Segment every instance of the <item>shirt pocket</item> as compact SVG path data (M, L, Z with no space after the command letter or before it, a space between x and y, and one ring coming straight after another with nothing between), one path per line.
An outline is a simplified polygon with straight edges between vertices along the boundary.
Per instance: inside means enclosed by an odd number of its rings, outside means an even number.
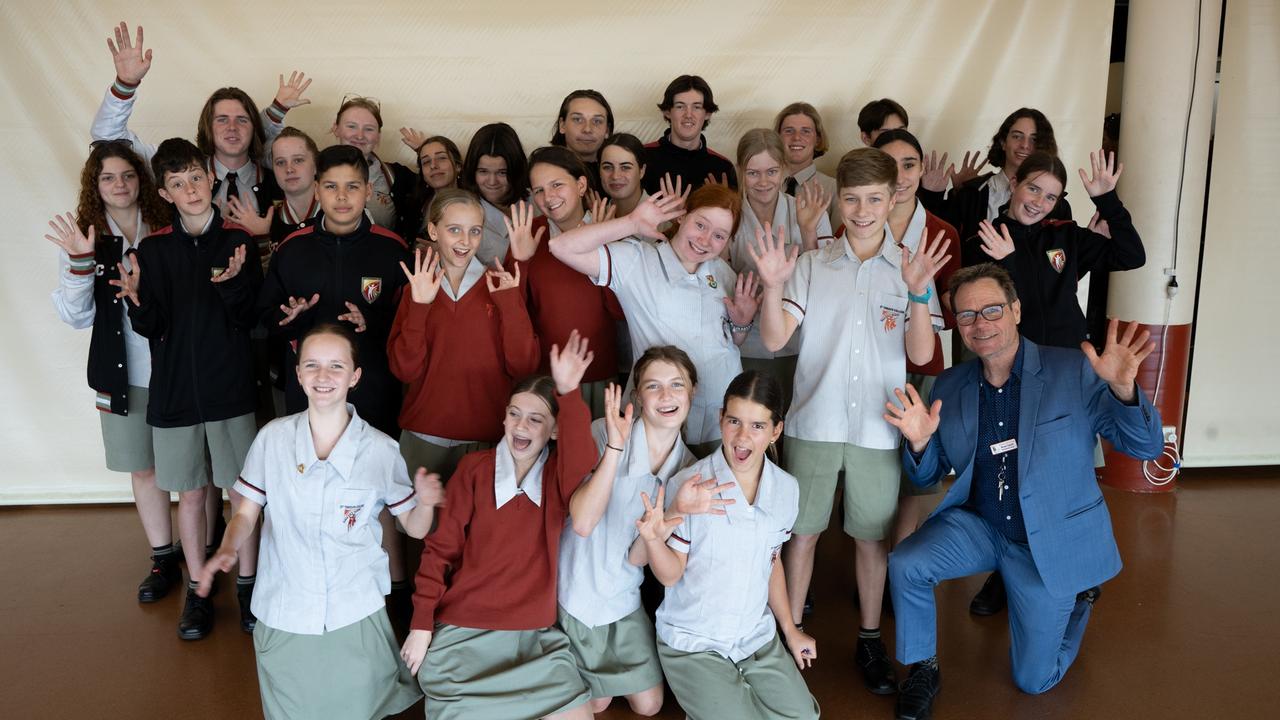
M871 320L880 333L891 336L904 337L904 330L907 317L908 299L904 296L900 296L889 292L877 291L874 296L876 305L872 308L872 316Z
M342 487L336 493L334 506L329 509L330 516L325 520L329 535L339 544L351 552L367 545L367 539L370 532L370 523L378 520L369 518L370 514L378 512L373 489Z

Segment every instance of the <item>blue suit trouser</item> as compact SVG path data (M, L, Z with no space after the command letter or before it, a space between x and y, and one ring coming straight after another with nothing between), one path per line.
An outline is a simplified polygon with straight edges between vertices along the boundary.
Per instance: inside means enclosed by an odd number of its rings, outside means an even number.
M935 515L894 550L889 559L889 574L895 618L897 659L905 665L935 656L937 643L937 613L933 588L941 581L999 569L1007 589L1011 646L1011 662L1015 684L1026 693L1039 694L1056 686L1078 654L1092 606L1081 599L1053 597L1048 592L1035 565L1028 546L1012 542L972 511L956 507Z

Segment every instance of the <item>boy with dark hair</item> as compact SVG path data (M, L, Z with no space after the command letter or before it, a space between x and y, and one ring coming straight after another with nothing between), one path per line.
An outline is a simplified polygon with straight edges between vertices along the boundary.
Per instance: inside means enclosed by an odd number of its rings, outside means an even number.
M205 155L187 139L175 138L163 141L150 161L162 197L174 206L173 224L144 239L133 256L133 273L120 266L119 298L128 298L130 322L137 333L148 338L153 359L146 421L153 427L157 487L179 494L178 525L190 578L199 577L205 557L205 506L210 478L219 492L234 484L256 431L255 391L248 333L255 323L254 302L262 279L250 235L241 227L224 220L212 200L212 182ZM213 627L213 609L208 599L197 596L191 582L178 628L179 637L190 640L204 637ZM256 559L256 537L240 551L237 589L243 630L251 633L256 622L250 609ZM244 500L234 492L230 494L233 508ZM206 451L211 462L213 477L209 478Z
M708 181L720 182L737 189L737 177L733 162L708 147L703 131L709 124L710 116L718 110L708 83L698 75L682 75L673 80L665 89L663 100L658 106L670 127L659 140L647 144L644 161L646 170L642 183L645 191L652 194L660 190L660 183L666 175L683 180L683 187L695 190Z
M908 128L909 117L905 108L897 102L888 98L882 98L868 103L860 110L857 120L861 139L864 145L871 147L880 133L887 130Z

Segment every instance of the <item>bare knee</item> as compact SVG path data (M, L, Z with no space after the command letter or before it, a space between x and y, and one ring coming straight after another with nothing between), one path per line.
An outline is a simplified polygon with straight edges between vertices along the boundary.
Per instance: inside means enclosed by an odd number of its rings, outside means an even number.
M612 695L608 697L592 698L590 701L590 709L593 714L598 714L605 711L609 706L613 699Z
M178 500L180 511L194 512L195 511L203 512L207 488L202 487L194 490L180 492Z
M647 717L656 715L661 711L663 703L663 696L662 687L658 686L652 690L628 696L628 703L633 713Z

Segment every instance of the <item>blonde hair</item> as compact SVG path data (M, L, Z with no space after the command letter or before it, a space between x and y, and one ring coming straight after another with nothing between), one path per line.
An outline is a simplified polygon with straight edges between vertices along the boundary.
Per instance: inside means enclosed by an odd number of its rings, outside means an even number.
M435 225L440 223L447 208L453 205L464 204L475 208L483 213L483 208L477 196L469 191L457 188L444 188L437 191L432 200L428 210L427 219L430 224Z
M785 164L785 149L782 139L776 131L765 128L755 128L744 133L739 142L737 149L737 164L740 169L744 169L748 161L753 157L761 153L767 153L781 165Z
M803 115L807 117L813 122L817 138L814 150L815 159L825 154L829 148L828 139L821 116L812 104L805 102L793 102L782 109L775 118L774 130L780 134L783 122L788 117L794 115Z

